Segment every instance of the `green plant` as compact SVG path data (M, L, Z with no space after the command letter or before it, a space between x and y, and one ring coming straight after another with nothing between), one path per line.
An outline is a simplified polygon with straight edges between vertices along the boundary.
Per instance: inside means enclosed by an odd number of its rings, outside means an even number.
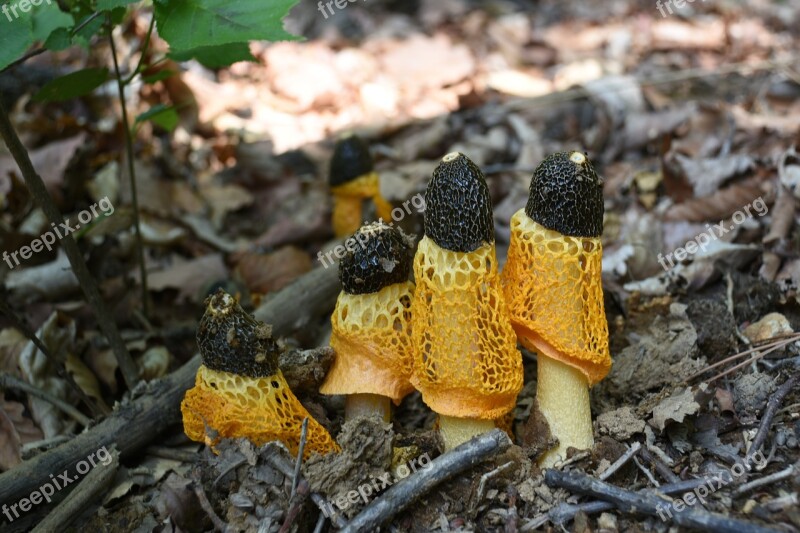
M254 60L249 50L250 40L294 40L299 38L283 31L282 20L298 0L248 0L233 2L218 0L155 0L152 4L152 17L146 36L141 45L139 62L132 71L124 73L119 63L113 29L124 21L130 7L140 2L133 0L20 0L14 3L5 3L0 14L0 72L12 69L34 56L48 51L57 52L76 46L87 48L97 39L109 39L113 65L76 70L49 82L34 96L34 100L44 102L61 101L86 95L111 79L115 80L119 94L133 207L144 314L148 316L148 297L135 177L133 140L138 126L148 120L169 132L178 125L177 102L170 106L158 104L138 115L131 125L125 99L125 88L150 67L168 58L177 61L194 59L213 69L237 62ZM82 257L70 236L63 241L71 265L117 357L127 385L132 388L138 379L136 369L114 323L110 319ZM61 216L45 189L9 120L6 112L0 105L0 123L4 139L20 169L34 199L53 223L61 222ZM162 57L150 58L151 35L154 30L169 44L169 51ZM153 77L143 77L143 83L154 83L176 73L163 71Z

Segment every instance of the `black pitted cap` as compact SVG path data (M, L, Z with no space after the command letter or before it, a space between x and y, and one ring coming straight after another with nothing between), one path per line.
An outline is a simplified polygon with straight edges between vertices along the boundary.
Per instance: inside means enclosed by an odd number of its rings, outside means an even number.
M585 237L598 237L602 234L604 206L602 192L602 181L598 176L588 158L579 151L553 153L545 158L535 171L531 181L529 198L525 211L531 219L549 229L554 230L566 236Z
M442 248L457 252L472 252L486 243L494 242L494 232L492 206L489 191L482 172L469 158L459 152L453 152L444 156L434 171L425 193L424 233Z
M278 360L281 350L271 335L271 327L257 320L243 310L233 297L221 289L205 300L206 309L198 327L197 338L203 364L210 369L232 373L255 378L272 376L279 371Z
M330 186L337 186L353 180L361 176L372 172L374 167L373 159L368 146L361 138L356 135L350 135L340 140L336 143L333 156L330 165L329 180Z
M407 238L399 231L379 221L362 227L347 241L348 251L339 264L339 275L345 292L351 294L365 294L377 292L386 286L407 281L411 267L410 247Z

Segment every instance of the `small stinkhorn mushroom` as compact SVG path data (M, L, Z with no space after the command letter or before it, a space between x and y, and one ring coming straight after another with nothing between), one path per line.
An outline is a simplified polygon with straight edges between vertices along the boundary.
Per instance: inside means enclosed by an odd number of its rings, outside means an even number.
M387 221L391 220L392 206L380 195L378 175L374 170L373 158L366 143L357 135L349 135L337 142L330 165L329 182L334 199L332 221L334 232L337 237L343 237L352 234L362 225L362 205L365 199L372 199L378 217Z
M202 360L196 376L195 386L187 392L181 404L185 434L191 439L212 446L221 438L246 438L257 445L276 440L283 442L293 454L297 454L303 420L309 417L305 456L313 452L324 454L339 449L327 430L311 417L289 388L278 365L278 360L281 349L272 337L270 326L256 320L242 309L234 298L221 290L206 300L206 309L198 327L197 338Z
M354 243L339 263L339 275L343 287L331 318L332 328L331 344L337 356L320 390L323 394L346 394L345 419L349 420L357 416L377 415L387 422L391 419L391 400L397 405L413 388L409 381L413 362L413 346L411 340L411 305L415 285L408 280L411 267L410 247L406 237L400 231L380 222L362 226L348 242Z
M585 154L575 151L553 153L537 167L532 178L527 206L514 214L511 220L511 239L507 261L501 276L513 326L522 345L538 354L537 398L539 406L559 444L544 454L540 463L551 467L557 460L566 458L567 447L586 449L594 445L588 388L607 376L611 366L601 278L603 214L602 183Z
M423 401L439 415L440 432L447 450L496 426L494 421L513 409L523 381L522 360L516 345L516 337L508 319L505 301L501 290L494 241L492 206L487 185L480 169L463 154L455 152L445 156L434 171L425 195L424 234L413 261L416 288L412 312L412 333L416 347L412 384L421 392Z

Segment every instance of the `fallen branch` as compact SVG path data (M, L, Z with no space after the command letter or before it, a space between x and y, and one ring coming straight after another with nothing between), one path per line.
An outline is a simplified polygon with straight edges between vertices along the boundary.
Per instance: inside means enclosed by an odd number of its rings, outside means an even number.
M757 432L747 453L744 461L748 463L763 445L767 437L773 419L784 399L796 384L800 378L800 374L795 374L782 384L769 399Z
M416 500L426 494L439 484L489 458L510 448L511 442L507 434L501 430L496 429L474 438L433 460L428 468L418 470L413 474L397 483L370 504L346 526L342 529L342 533L352 533L375 530L394 516L404 510Z
M33 529L32 533L46 533L54 531L63 531L90 506L95 499L108 488L115 476L119 466L119 454L113 446L107 451L111 458L109 464L96 464L67 497Z
M549 469L545 471L545 481L548 486L564 488L568 490L601 499L613 503L616 508L623 512L665 517L679 525L704 531L719 533L773 533L777 530L741 520L706 511L697 507L685 506L681 512L671 506L671 501L653 493L633 492L604 482L576 471L565 472Z
M146 384L144 394L120 406L108 418L62 445L41 454L0 475L0 504L13 504L27 496L52 474L56 475L68 469L103 446L109 447L116 442L122 459L129 457L147 446L165 430L181 421L180 404L185 392L193 385L200 359L198 354L179 369L163 379ZM275 335L282 335L288 333L292 324L324 308L320 300L333 289L338 291L338 278L315 270L305 275L275 295L272 300L260 308L262 318L272 324ZM12 525L24 527L23 518L27 518L27 528L41 514L24 516ZM59 494L62 498L67 494Z

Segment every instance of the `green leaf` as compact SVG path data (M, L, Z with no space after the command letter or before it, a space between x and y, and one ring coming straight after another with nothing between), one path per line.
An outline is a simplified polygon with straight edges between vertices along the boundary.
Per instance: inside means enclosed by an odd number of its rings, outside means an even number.
M256 61L250 51L249 45L246 41L239 43L232 43L215 46L202 47L189 50L173 51L168 55L173 59L177 61L186 61L190 59L195 59L208 68L212 69L224 67L240 61Z
M52 32L47 39L44 44L46 48L52 51L59 51L68 48L72 43L71 33L69 29L65 28L58 28Z
M104 68L90 68L77 71L58 78L44 85L40 91L32 98L36 101L62 101L84 95L89 93L107 80L109 73L108 69Z
M149 76L143 76L142 78L145 83L152 84L169 78L175 75L176 71L166 69Z
M92 20L87 24L73 36L73 41L88 49L91 43L92 38L101 31L102 27L105 22L104 17L98 16ZM91 13L80 18L81 22L87 19L91 14ZM76 26L80 25L79 22Z
M34 39L38 41L46 41L55 30L62 28L69 28L73 26L74 22L70 15L61 11L55 1L50 5L44 2L38 6L33 6L32 14Z
M245 0L233 2L229 0L154 0L154 6L159 35L169 43L172 49L182 51L205 47L256 40L274 41L299 39L283 30L282 20L291 8L296 4L298 0L272 0L268 2L261 0Z
M179 121L179 116L174 106L167 106L163 104L157 104L145 112L137 116L135 120L135 125L139 124L145 121L149 120L168 131L174 130Z
M110 10L119 7L123 7L137 2L140 0L97 0L97 10Z
M24 17L10 21L7 19L13 15L9 10L7 15L4 13L0 13L0 68L4 68L22 56L25 52L35 41L33 34L33 27L31 17Z

